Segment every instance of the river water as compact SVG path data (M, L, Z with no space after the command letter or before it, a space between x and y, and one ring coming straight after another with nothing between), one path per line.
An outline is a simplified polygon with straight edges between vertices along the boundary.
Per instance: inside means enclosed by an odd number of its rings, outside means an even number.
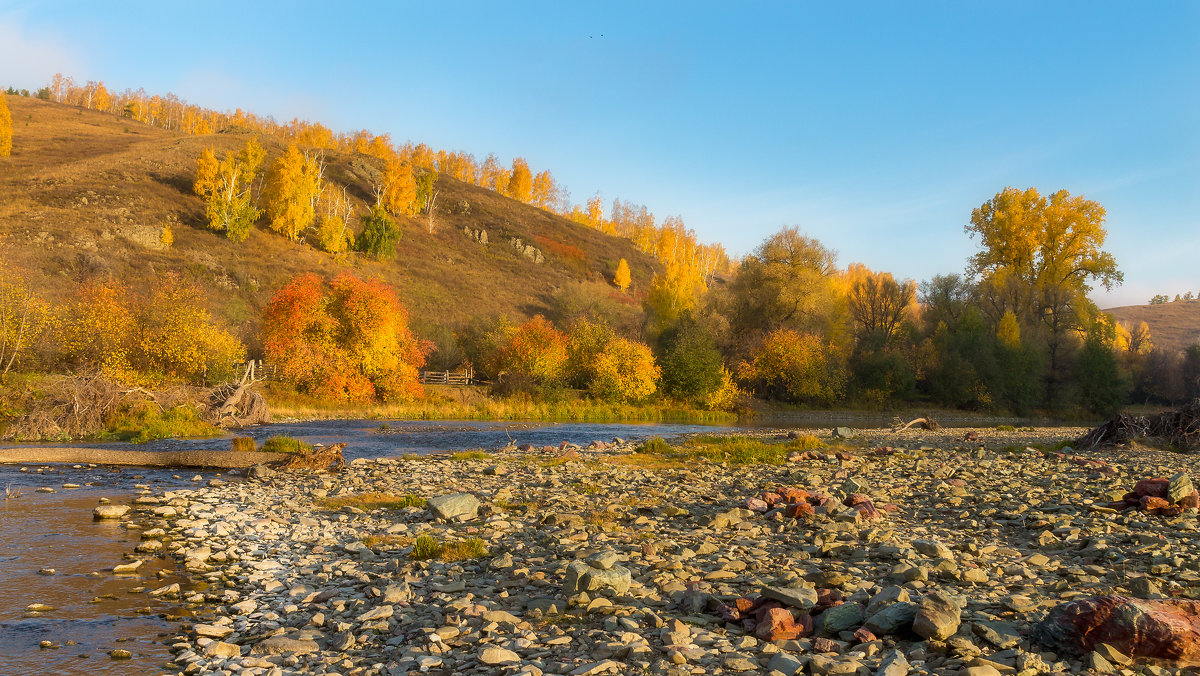
M0 465L0 676L22 676L38 674L145 675L163 673L171 656L163 639L176 633L183 609L143 593L177 581L170 560L149 558L135 576L113 576L112 567L125 561L140 540L138 532L115 522L92 521L92 511L101 498L128 504L146 485L161 490L193 487L195 476L204 481L220 475L213 471L73 466ZM257 426L239 432L260 442L271 436L284 435L327 444L346 442L346 459L494 448L509 443L557 446L564 441L581 444L618 437L630 440L711 431L731 431L733 427L657 424L646 425L337 420ZM139 450L174 450L188 448L228 448L229 437L199 440L164 440L136 446ZM132 652L132 660L112 660L108 654L117 648ZM25 610L35 602L56 608L38 615ZM107 447L136 447L128 444L84 444ZM41 641L50 641L57 647L39 648ZM54 575L41 575L42 569L54 569Z

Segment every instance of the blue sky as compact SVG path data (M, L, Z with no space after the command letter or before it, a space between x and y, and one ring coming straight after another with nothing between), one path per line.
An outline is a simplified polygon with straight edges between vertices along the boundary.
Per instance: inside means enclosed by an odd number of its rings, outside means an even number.
M705 2L415 2L344 8L331 3L273 3L15 2L0 1L0 83L35 88L60 71L79 80L102 79L110 88L168 92L204 106L318 120L338 130L362 129L483 156L525 157L535 169L548 168L579 203L596 194L646 204L657 216L678 215L703 238L744 254L783 225L796 225L838 251L841 264L857 261L916 280L961 270L976 246L963 231L972 210L1007 185L1081 194L1107 207L1108 243L1127 279L1113 294L1094 294L1102 306L1145 302L1151 295L1200 289L1200 3L1012 2L709 3Z

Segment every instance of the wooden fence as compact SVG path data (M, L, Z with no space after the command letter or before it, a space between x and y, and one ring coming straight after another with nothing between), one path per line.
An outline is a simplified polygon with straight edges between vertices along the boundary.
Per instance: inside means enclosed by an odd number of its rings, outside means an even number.
M421 374L421 383L427 385L471 385L475 377L473 371L458 372L444 371L423 371Z

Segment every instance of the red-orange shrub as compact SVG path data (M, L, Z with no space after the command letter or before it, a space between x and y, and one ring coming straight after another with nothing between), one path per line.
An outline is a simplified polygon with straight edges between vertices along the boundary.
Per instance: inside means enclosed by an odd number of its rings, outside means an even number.
M262 332L263 345L268 359L276 363L285 377L307 394L341 401L406 400L420 396L422 391L418 381L418 370L424 363L428 348L409 331L407 312L389 286L377 280L363 280L345 273L328 284L315 274L307 273L294 278L275 294L265 311Z

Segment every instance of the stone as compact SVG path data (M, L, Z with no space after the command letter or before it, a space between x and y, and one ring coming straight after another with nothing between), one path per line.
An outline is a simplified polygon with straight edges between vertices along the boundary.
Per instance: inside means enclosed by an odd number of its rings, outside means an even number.
M883 589L872 597L868 603L865 614L869 618L886 607L898 602L909 602L911 598L907 590L902 587L896 586L890 586Z
M319 652L320 648L316 641L309 639L295 639L284 636L273 636L260 641L252 646L251 655L284 655L288 654L301 655Z
M816 605L818 596L816 589L809 587L768 587L763 588L759 593L763 597L777 601L785 605L803 610L810 610Z
M919 539L912 542L913 548L925 556L936 558L950 559L954 558L950 549L937 541L924 539Z
M411 598L411 590L408 584L406 583L399 583L391 584L384 588L382 595L382 603L391 605L396 604L404 604L409 602Z
M845 603L831 607L821 614L822 621L821 634L825 636L834 636L843 631L849 631L857 628L862 624L864 613L863 607L856 603Z
M884 655L880 660L879 666L874 673L874 676L907 676L909 672L909 662L903 653L898 650L894 649Z
M618 556L613 550L606 550L589 558L586 562L593 567L602 570L607 570L612 569L615 564L620 560Z
M1191 496L1195 489L1189 475L1185 471L1170 477L1165 498L1172 504L1180 504L1186 497Z
M193 629L198 636L211 638L222 639L231 635L234 631L233 626L208 624L196 624Z
M975 634L992 645L1003 650L1020 645L1022 638L1012 626L1004 622L988 621L973 622L972 630Z
M490 666L515 664L520 662L520 657L513 651L495 646L487 646L482 649L478 655L478 657L481 662Z
M476 497L467 493L456 493L429 498L427 502L427 507L435 518L448 521L453 520L467 520L476 518L480 504Z
M767 665L767 670L771 672L778 672L784 674L784 676L794 676L802 671L804 667L804 663L792 655L784 652L779 652L772 656Z
M918 609L915 603L900 601L887 606L867 619L863 626L877 636L881 636L889 634L894 634L902 630L910 629L915 618Z
M119 519L127 514L131 508L127 505L105 504L94 507L93 514L94 520Z
M850 676L856 674L862 666L861 662L854 658L846 657L829 657L821 655L814 655L809 659L809 672L815 676Z
M115 565L113 569L114 574L122 575L133 574L145 563L140 559L128 563Z
M130 651L123 649L115 649L108 653L111 659L116 660L127 660L132 658L132 654Z
M627 592L632 581L631 572L623 566L615 565L606 571L594 567L583 561L575 561L568 565L563 586L564 593L569 596L582 592L589 592L609 588L613 589L617 594L623 594Z
M940 641L946 639L955 634L961 624L961 610L958 604L940 592L932 592L921 599L919 607L914 619L912 628L914 633L923 638Z
M241 657L241 647L237 645L220 641L213 641L204 647L203 654L207 657L215 657L225 659Z
M755 635L760 639L766 641L789 640L795 639L801 636L804 628L796 623L792 614L787 608L777 607L768 609L763 619L755 626Z
M1056 606L1034 628L1030 636L1033 641L1063 655L1083 657L1103 643L1127 657L1169 660L1200 661L1200 601L1180 599L1164 599L1146 600L1113 595L1081 599Z
M839 439L850 439L856 437L856 432L852 428L846 427L835 427L832 434L833 437Z
M1132 594L1135 598L1145 599L1162 598L1163 596L1159 587L1150 579L1146 577L1139 577L1131 581L1129 586Z

